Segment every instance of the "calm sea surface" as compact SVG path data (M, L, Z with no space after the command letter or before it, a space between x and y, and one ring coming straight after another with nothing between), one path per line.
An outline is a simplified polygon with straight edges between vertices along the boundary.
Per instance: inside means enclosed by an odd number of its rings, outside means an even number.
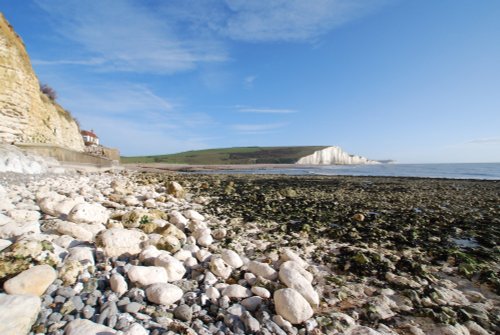
M386 164L349 166L343 165L333 166L303 167L280 169L235 170L223 171L208 171L204 173L243 174L275 174L298 175L338 175L361 176L387 176L410 177L446 178L459 179L477 179L500 180L500 163L467 163L465 164Z

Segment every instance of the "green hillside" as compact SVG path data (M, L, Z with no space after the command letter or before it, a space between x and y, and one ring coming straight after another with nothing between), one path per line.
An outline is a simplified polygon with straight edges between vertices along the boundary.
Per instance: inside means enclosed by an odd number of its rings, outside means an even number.
M162 163L179 164L202 165L251 164L293 164L301 157L309 155L318 150L326 148L326 146L303 146L301 147L244 147L190 151L174 154L151 156L121 157L121 163Z

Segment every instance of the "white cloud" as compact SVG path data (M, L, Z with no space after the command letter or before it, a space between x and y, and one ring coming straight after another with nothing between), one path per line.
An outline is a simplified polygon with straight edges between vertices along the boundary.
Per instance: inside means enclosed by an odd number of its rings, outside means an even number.
M217 125L208 114L200 113L192 113L183 111L183 106L173 100L160 96L147 86L127 83L99 85L88 87L69 85L60 82L58 86L62 87L61 92L61 104L70 111L80 122L84 129L95 129L104 145L118 147L126 155L156 154L169 153L193 149L206 148L210 146L208 142L213 139L206 134Z
M492 137L490 138L483 138L471 140L466 143L468 144L482 145L487 144L500 144L500 137Z
M82 121L86 123L95 125L93 128L100 138L103 144L110 147L116 147L121 150L121 154L125 156L152 155L172 153L191 150L208 148L210 146L206 143L212 139L198 136L180 136L176 133L166 132L163 128L151 123L137 123L136 121L124 120L109 117L106 115L99 116L92 115L82 117Z
M153 10L146 7L140 1L74 1L68 0L44 1L38 0L37 4L46 11L49 16L56 32L83 47L83 51L103 61L95 64L100 66L100 70L113 71L171 73L195 68L197 64L207 62L222 62L227 58L223 48L216 41L205 36L184 36L183 32L176 31L175 22L169 22ZM38 60L39 64L48 63L69 63L73 61L61 60Z
M255 75L248 75L250 76L246 76L243 81L244 85L248 88L252 88L254 83L257 78L257 76Z
M83 65L90 66L101 65L107 62L104 58L91 58L86 60L85 59L79 60L66 60L62 59L58 60L41 60L35 59L31 62L35 65L56 65L54 66L61 65Z
M238 109L239 112L244 113L250 113L271 114L288 114L297 113L297 111L296 110L288 109L284 109L264 108L253 108L249 107L247 108L242 108Z
M231 125L231 128L237 132L241 134L259 134L268 133L272 131L277 129L282 128L288 125L287 123L273 123L271 124L237 124Z
M55 32L80 46L74 49L68 48L66 54L71 56L66 59L38 59L34 62L39 65L80 65L93 66L100 71L112 71L169 74L193 69L204 63L218 63L228 61L227 46L224 39L257 42L282 41L312 41L321 35L342 24L364 15L390 0L219 0L191 1L179 0L144 2L137 0L105 1L89 0L84 1L70 0L55 0L49 1L35 0L39 7L46 11ZM250 88L257 76L247 76L243 82Z
M258 0L225 0L226 4L229 10L226 17L216 28L222 34L236 40L251 41L257 42L262 41L305 41L323 34L329 30L368 13L388 1L385 0Z

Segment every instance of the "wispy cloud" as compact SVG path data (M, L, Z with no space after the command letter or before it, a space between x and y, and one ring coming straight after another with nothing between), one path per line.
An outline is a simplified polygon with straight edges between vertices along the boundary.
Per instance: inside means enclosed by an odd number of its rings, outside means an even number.
M74 114L84 128L91 128L98 132L104 145L115 146L123 149L125 155L144 154L156 154L174 152L191 149L209 147L210 131L206 131L218 125L209 115L202 113L193 113L185 111L182 104L172 99L161 96L145 85L122 83L95 85L91 87L59 83L62 88L60 103Z
M231 125L231 128L237 132L241 134L257 134L268 133L277 129L282 128L288 125L288 123L273 123L269 124L237 124Z
M466 142L466 144L474 144L478 145L485 144L500 144L500 137L494 137L490 138L486 138L476 139Z
M138 1L82 1L64 0L44 1L38 0L37 4L50 16L56 32L68 39L74 41L83 48L82 53L87 53L103 61L93 64L101 66L99 70L137 72L171 73L191 69L204 62L221 62L227 59L225 52L218 42L207 36L188 36L176 26L179 22L170 22ZM38 60L39 64L70 63L75 64L75 61L59 60Z
M249 108L239 108L238 111L242 113L250 113L271 114L288 114L297 113L298 111L291 109L285 109L265 108L253 108L247 107Z
M63 59L57 60L43 60L35 59L31 62L35 65L55 65L53 66L62 65L83 65L90 66L101 65L107 62L104 58L90 58L92 59L83 60L85 59L79 60L68 60Z
M272 1L266 0L225 0L229 11L216 28L221 33L233 39L256 42L263 41L305 41L323 34L329 30L368 13L388 1L381 0L276 0Z
M257 77L256 75L248 75L250 76L246 76L243 81L245 87L248 88L252 88Z

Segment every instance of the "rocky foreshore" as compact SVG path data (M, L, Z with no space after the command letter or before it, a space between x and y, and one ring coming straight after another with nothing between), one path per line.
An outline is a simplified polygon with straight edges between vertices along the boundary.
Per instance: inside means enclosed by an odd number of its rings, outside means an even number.
M186 174L121 171L104 173L71 173L24 177L14 174L0 176L0 278L3 289L0 295L0 334L352 334L494 334L500 332L499 262L500 183L496 182L378 178L190 175Z

